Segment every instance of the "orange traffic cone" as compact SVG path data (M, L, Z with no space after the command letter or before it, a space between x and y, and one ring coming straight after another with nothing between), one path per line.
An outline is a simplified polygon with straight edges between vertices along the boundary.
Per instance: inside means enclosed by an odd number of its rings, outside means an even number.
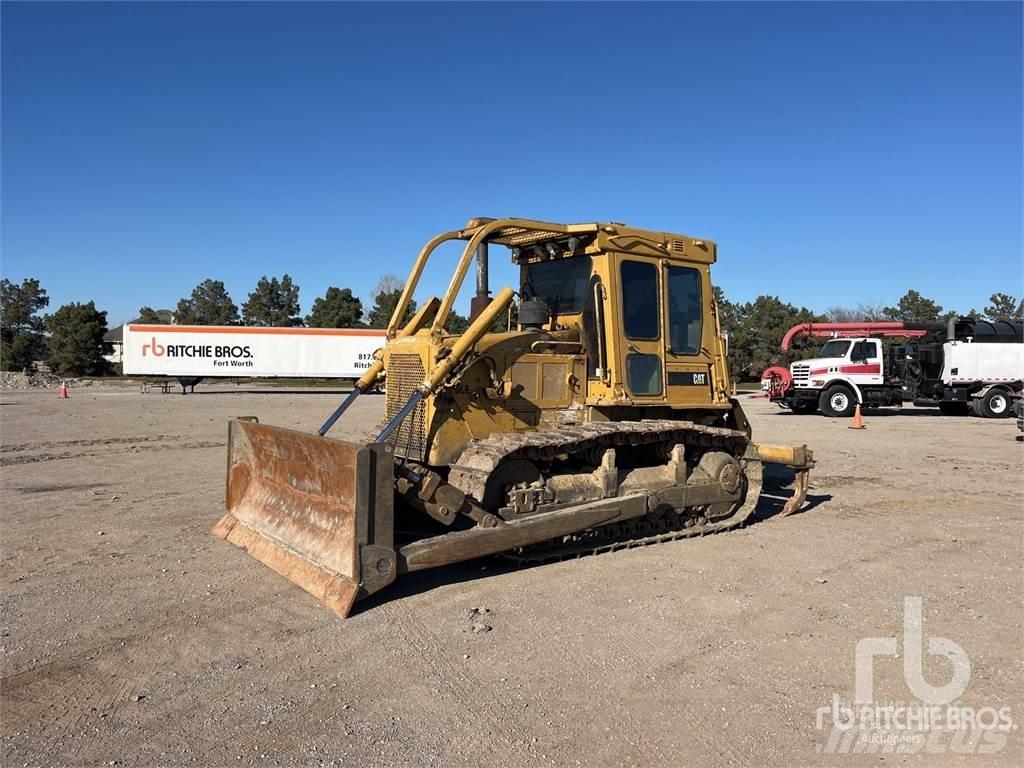
M860 404L858 403L855 408L855 411L853 419L853 424L848 427L851 429L863 429L867 427L863 423Z
M66 384L62 379L59 394L59 399L69 399L68 390Z

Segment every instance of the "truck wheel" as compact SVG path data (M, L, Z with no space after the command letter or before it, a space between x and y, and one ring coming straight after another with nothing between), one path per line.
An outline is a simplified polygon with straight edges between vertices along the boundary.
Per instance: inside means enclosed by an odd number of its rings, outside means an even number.
M812 400L794 400L791 406L791 409L794 413L803 415L816 413L818 409L818 404Z
M827 416L835 418L847 417L853 414L856 404L856 399L850 390L842 386L834 386L825 390L822 394L819 401L819 409Z
M978 404L978 410L981 415L987 418L1006 418L1012 415L1011 402L1010 397L1004 389L994 388L987 391Z
M940 402L938 407L941 414L947 416L964 416L968 415L969 409L969 405L965 402Z

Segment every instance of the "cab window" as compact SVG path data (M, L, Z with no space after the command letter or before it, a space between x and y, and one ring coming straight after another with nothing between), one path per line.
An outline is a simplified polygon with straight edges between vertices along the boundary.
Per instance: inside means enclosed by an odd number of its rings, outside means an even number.
M627 385L631 393L635 395L660 395L662 391L662 371L660 356L651 354L632 353L626 356Z
M855 343L851 356L851 360L870 360L878 358L878 346L877 342L871 341L861 341Z
M676 355L691 355L699 353L701 346L702 323L700 274L696 269L673 266L668 268L668 314L670 329L670 352Z
M851 342L847 340L834 340L826 343L822 348L819 354L819 358L845 358L846 354L850 347Z
M592 263L590 256L583 255L530 264L526 269L524 275L523 294L544 300L553 316L578 313L583 307L591 272Z
M658 267L651 262L623 261L621 267L623 327L626 338L637 340L657 340L660 336L659 328L658 293Z

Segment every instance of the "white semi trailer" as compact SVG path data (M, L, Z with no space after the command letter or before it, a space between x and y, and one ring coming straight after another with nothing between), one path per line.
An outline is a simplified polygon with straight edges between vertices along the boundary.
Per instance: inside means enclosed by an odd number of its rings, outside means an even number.
M386 331L374 329L342 329L127 324L123 329L123 371L127 375L177 378L184 392L206 378L359 378L374 362L374 353L385 344Z

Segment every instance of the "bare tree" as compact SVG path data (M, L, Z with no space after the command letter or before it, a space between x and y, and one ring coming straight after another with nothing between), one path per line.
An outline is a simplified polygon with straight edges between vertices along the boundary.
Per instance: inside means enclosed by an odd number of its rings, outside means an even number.
M372 298L381 294L390 294L403 289L406 282L391 272L380 277L371 293Z
M860 303L855 307L833 306L826 310L825 314L829 322L847 323L880 321L885 319L884 307L869 303Z
M392 315L397 307L405 282L393 274L385 274L377 282L373 290L372 296L374 303L368 314L368 320L370 328L387 328ZM410 300L404 316L399 322L399 326L405 324L416 311L417 306L415 301Z
M857 322L862 321L864 317L857 308L838 306L832 306L827 309L825 314L829 322L840 323Z
M885 319L884 307L880 304L868 303L860 303L857 307L857 311L861 316L861 321L880 321Z

